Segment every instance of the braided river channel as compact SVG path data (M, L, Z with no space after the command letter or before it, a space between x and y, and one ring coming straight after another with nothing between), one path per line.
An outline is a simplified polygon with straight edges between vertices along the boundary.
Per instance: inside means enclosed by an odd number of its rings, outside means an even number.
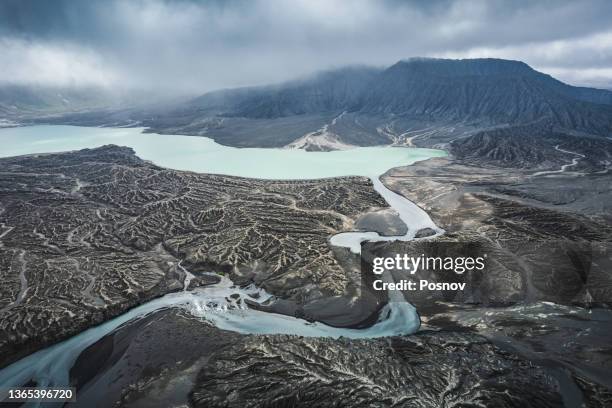
M77 150L111 144L132 147L138 156L163 167L205 173L212 173L263 179L314 179L345 176L370 176L376 190L399 215L408 228L407 234L400 236L382 236L375 232L344 232L329 238L330 245L350 248L352 252L359 253L361 241L376 241L411 240L417 231L427 227L442 233L423 209L385 187L378 178L390 168L408 165L417 161L446 155L442 150L396 147L360 147L347 150L328 152L308 152L290 149L236 148L220 145L206 137L150 134L142 133L142 128L98 128L67 126L32 126L0 129L1 157ZM210 286L168 294L140 305L112 319L61 342L36 352L0 370L0 388L21 386L32 379L40 387L65 386L69 385L69 371L82 351L122 325L161 309L173 307L182 308L220 328L246 334L292 334L306 336L368 338L410 334L419 328L419 319L414 307L405 301L391 301L382 309L376 323L365 329L337 328L284 315L249 309L241 299L253 300L254 292L259 303L265 301L271 296L260 288L235 286L226 276L220 276L220 282ZM394 291L389 293L390 301L401 293Z

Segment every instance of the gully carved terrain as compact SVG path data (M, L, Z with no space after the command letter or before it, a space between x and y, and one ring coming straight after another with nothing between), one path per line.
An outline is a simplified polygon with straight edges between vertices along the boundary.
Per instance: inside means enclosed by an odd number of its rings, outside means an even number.
M571 174L533 175L534 171L471 164L454 159L437 158L390 171L381 179L391 188L419 203L447 233L442 237L423 241L368 244L363 248L383 255L446 242L481 242L500 263L485 280L464 276L472 283L465 294L438 299L404 296L418 308L424 327L417 335L376 340L356 340L274 335L243 335L219 329L181 309L160 310L125 325L86 348L70 369L70 383L77 387L80 404L91 402L137 406L165 400L170 406L188 402L195 406L260 406L264 401L283 406L327 406L350 395L345 405L430 406L453 403L554 406L582 403L604 407L610 400L608 343L611 320L606 310L596 308L609 302L609 269L594 268L578 283L572 278L582 271L560 269L562 285L552 284L547 267L515 241L532 239L545 250L557 250L558 241L606 244L612 232L603 210L589 204L589 196L559 204L540 203L526 194L509 196L509 191L525 191L542 177L577 177ZM372 222L386 234L398 229L397 221L368 179L355 177L307 181L267 181L166 170L139 159L131 149L109 146L83 151L2 159L2 254L6 269L2 314L4 365L30 352L67 337L164 293L215 283L214 277L199 272L214 270L227 273L238 283L255 283L278 297L274 310L325 322L324 310L311 305L358 291L358 258L345 249L331 248L328 237ZM364 325L381 304L347 323L342 301L333 305L345 325ZM599 170L591 178L610 177ZM560 209L580 205L583 211Z
M359 274L341 266L327 243L328 236L351 228L360 213L386 207L384 200L374 192L368 178L344 178L315 181L262 181L223 176L203 175L160 168L137 158L131 148L107 147L70 153L0 159L2 183L1 204L2 307L0 315L2 363L6 364L25 354L103 321L151 298L182 289L186 275L179 263L193 271L228 272L236 282L255 282L272 293L301 306L331 296L347 293ZM196 278L190 285L204 284L211 278Z
M291 181L263 180L171 170L141 159L128 147L109 146L64 153L30 155L0 159L0 348L2 368L31 353L78 334L164 297L227 286L211 302L182 307L169 303L122 321L80 347L64 370L69 383L77 388L79 406L313 407L350 406L421 407L457 406L544 407L609 407L612 403L612 315L609 309L612 304L612 92L568 86L517 61L413 59L382 69L350 68L276 86L214 92L171 106L11 116L12 124L49 123L147 127L148 132L208 136L225 145L243 147L279 147L317 151L386 144L394 148L433 147L444 149L449 155L387 170L379 179L352 177ZM487 274L471 272L451 278L467 285L464 291L366 293L362 280L371 277L359 269L375 256L448 251L451 243L454 257L477 251L488 254ZM341 337L317 329L367 331L396 313L391 304L408 301L416 307L421 328L381 338ZM273 324L269 331L235 330L219 324L228 310L239 313L246 310L275 319L275 324L299 323L308 335L287 335ZM431 217L429 228L413 230L379 193L382 186L414 202ZM333 245L336 239L364 230L373 241L350 249ZM447 281L449 276L422 270L415 275L394 272L389 278ZM31 386L47 372L35 378L22 373ZM218 320L204 318L211 309Z
M486 275L471 272L454 279L467 283L466 291L443 294L421 293L404 293L417 308L425 327L438 330L467 331L481 334L500 347L530 360L545 365L554 376L567 376L564 400L565 405L605 406L610 403L611 349L606 339L612 335L612 320L608 309L612 303L612 221L608 197L612 194L612 176L608 170L612 151L612 141L604 138L586 138L559 132L539 132L543 137L529 141L529 132L538 132L538 126L485 132L449 144L452 157L432 159L409 166L390 170L381 178L391 189L404 195L425 209L438 224L446 229L447 235L435 241L369 246L370 256L386 256L397 253L426 253L439 250L449 241L464 246L462 253L468 253L473 244L490 257ZM444 281L449 277L434 273L433 279Z

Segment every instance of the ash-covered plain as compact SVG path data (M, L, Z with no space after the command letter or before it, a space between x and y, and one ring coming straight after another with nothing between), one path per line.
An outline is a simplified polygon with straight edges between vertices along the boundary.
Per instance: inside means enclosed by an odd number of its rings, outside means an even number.
M210 271L229 273L237 283L253 282L289 302L293 311L322 299L347 293L358 279L358 270L341 264L327 241L332 234L352 228L360 214L388 206L373 189L369 178L353 177L308 181L267 181L169 170L139 159L129 147L106 146L73 152L0 159L0 272L3 283L0 289L0 365L5 365L37 349L75 334L152 298L183 289L185 278L184 267L193 272ZM200 275L191 285L214 283L214 279ZM310 307L309 317L325 319L324 312L319 316L316 307ZM349 326L365 316L352 316L355 322L341 321Z
M500 128L453 141L448 145L450 157L432 159L389 171L381 178L389 188L405 196L426 210L435 222L446 231L445 236L429 241L372 245L370 256L388 256L398 253L430 253L443 249L448 242L465 246L462 257L474 244L489 256L486 273L471 272L450 277L435 273L417 274L416 279L465 282L466 290L443 293L404 293L407 300L417 306L424 328L447 331L476 332L500 347L538 365L543 365L560 380L560 390L569 392L558 406L608 406L612 400L612 350L608 340L612 334L612 209L609 198L612 193L612 175L609 170L612 147L610 139L586 136L557 130L544 122L528 126Z

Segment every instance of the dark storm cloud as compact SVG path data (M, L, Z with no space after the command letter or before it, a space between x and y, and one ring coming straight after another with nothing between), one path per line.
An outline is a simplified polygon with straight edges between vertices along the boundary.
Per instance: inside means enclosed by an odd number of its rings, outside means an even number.
M65 84L96 84L127 88L154 88L167 92L197 92L215 88L276 82L307 74L316 70L350 64L385 65L412 56L472 57L489 56L523 60L535 67L575 83L608 86L612 83L612 29L609 22L612 15L612 2L602 0L584 1L399 1L247 0L221 1L154 0L130 1L58 1L4 0L0 5L0 80L15 82L35 82Z

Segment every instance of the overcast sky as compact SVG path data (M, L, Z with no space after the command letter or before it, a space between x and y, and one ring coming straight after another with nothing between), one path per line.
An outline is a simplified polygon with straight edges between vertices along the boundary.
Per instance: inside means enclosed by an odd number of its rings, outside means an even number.
M495 57L521 60L568 83L612 88L612 1L603 0L583 1L475 1L449 0L431 1L305 0L167 1L59 1L1 0L0 5L0 81L52 85L99 85L122 88L154 88L168 93L181 92L199 93L214 89L277 82L305 75L314 71L352 64L384 66L412 56L460 57Z

